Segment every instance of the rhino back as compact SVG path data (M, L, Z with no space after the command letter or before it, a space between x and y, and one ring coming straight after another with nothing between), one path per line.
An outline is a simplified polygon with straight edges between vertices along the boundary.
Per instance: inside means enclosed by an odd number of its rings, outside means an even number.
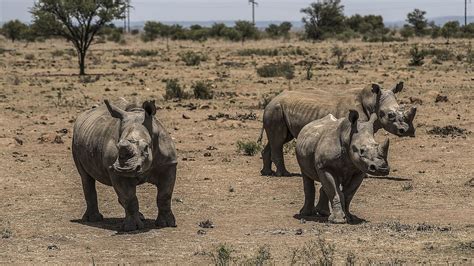
M284 114L285 122L294 137L298 137L300 132L304 126L313 121L324 117L331 114L338 118L346 116L350 108L362 111L361 105L357 96L361 89L347 90L343 93L335 93L319 90L308 92L288 91L283 93L279 99Z
M72 150L75 162L80 164L87 173L105 184L107 180L100 180L102 179L106 179L107 171L104 160L106 158L107 146L111 141L115 143L118 138L119 132L119 120L112 118L105 107L101 107L84 112L78 118L74 126Z

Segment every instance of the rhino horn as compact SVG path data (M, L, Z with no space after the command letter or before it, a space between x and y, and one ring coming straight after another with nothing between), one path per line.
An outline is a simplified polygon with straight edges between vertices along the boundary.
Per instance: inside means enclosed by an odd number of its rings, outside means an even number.
M123 159L127 159L133 156L133 149L130 142L126 140L123 140L119 142L117 146L118 146L119 154L119 158Z
M389 148L389 139L387 138L378 148L378 150L379 154L383 156L385 158L387 157Z
M405 114L406 118L407 116L408 121L412 122L413 121L416 114L417 108L414 106L412 106Z

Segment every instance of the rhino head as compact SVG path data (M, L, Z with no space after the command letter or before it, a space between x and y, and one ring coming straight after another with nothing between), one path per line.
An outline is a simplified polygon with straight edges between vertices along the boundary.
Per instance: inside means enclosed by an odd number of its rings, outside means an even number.
M364 108L368 109L368 113L376 113L378 117L375 125L375 129L382 128L391 133L400 137L408 136L413 137L415 136L415 129L413 123L417 110L415 106L413 106L408 110L404 110L398 103L395 95L403 90L404 85L403 82L399 82L392 90L383 89L377 84L372 84L371 89L371 93L365 93L370 95L363 100ZM373 95L376 95L375 104Z
M350 123L350 129L348 151L349 156L351 160L358 169L363 172L378 176L384 176L389 174L390 168L387 160L389 145L389 139L387 139L381 144L377 143L374 138L374 124L377 119L377 114L372 114L368 122L362 122L358 120L359 116L358 112L350 109L348 120Z
M151 167L153 158L152 148L151 126L156 110L155 101L145 101L143 104L143 109L138 108L127 111L121 109L105 100L104 101L111 116L120 120L120 124L119 139L116 145L117 151L117 157L114 163L110 167L118 174L130 177L136 177L148 171Z

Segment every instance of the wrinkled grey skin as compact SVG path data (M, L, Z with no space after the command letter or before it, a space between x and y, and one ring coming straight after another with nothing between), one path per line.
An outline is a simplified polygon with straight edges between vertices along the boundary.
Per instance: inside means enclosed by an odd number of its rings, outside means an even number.
M329 208L325 206L330 201L332 209L328 218L328 222L339 223L354 222L355 217L349 211L351 201L366 174L383 176L389 174L389 166L387 160L389 144L388 138L380 146L374 139L374 124L378 118L374 113L367 122L358 121L359 115L357 111L351 110L347 118L336 119L334 116L330 115L310 123L302 129L297 140L296 149L297 159L302 172L305 197L305 203L299 214L306 216L310 216L324 211L329 212ZM315 209L315 190L314 181L320 182L322 186L320 192L320 201Z
M374 125L375 132L382 128L398 136L410 136L414 137L415 133L413 122L416 112L416 106L405 111L398 104L395 94L400 92L404 87L401 81L391 90L382 89L379 85L373 84L363 89L346 90L341 92L323 90L312 93L292 91L286 91L277 96L266 106L263 117L263 126L259 141L259 143L265 130L268 142L262 152L263 164L262 175L290 176L284 164L283 145L287 142L297 137L304 126L313 121L331 114L338 118L344 117L351 108L359 112L361 121L367 121L374 112L378 118ZM272 173L272 161L276 166L276 172Z
M87 208L83 217L84 221L92 222L101 221L103 217L98 208L97 195L95 184L96 180L106 185L113 186L118 196L119 202L125 210L125 219L123 223L123 230L127 232L144 228L143 221L144 217L139 211L139 204L136 194L136 186L146 182L154 184L158 189L157 199L158 215L155 223L159 227L176 227L176 221L171 209L171 199L175 183L177 162L175 146L171 138L162 125L155 117L156 109L154 101L145 101L141 107L127 102L123 100L115 105L105 100L105 105L82 113L78 118L74 126L72 151L75 164L81 177Z

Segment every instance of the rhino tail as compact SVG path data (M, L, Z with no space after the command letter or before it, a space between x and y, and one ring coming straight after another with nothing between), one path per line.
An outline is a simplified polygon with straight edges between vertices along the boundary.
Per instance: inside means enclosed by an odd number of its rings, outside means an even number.
M262 142L264 130L264 127L262 126L259 137L257 141L258 144L261 144Z

